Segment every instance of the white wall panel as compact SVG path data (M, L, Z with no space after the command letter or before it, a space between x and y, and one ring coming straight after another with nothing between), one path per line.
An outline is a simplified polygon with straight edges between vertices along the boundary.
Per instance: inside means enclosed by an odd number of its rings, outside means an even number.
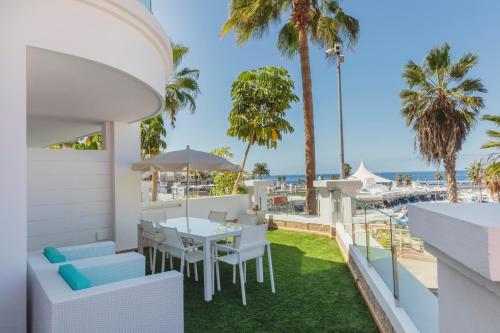
M54 150L43 149L28 149L28 243L29 250L42 248L46 246L62 246L92 242L97 240L97 233L102 237L112 237L114 214L113 210L112 167L112 159L110 150L98 151Z

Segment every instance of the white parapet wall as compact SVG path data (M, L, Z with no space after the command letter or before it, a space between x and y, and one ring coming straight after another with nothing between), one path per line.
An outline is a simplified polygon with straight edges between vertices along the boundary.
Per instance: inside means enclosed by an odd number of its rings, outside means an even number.
M207 218L210 210L227 212L228 214L227 219L234 219L243 214L249 209L249 198L247 194L242 194L240 195L232 195L205 197L189 199L189 215L193 217ZM160 218L172 218L186 216L185 200L180 200L148 202L142 204L143 214L145 217L150 216L156 216Z
M439 330L444 333L477 332L488 333L499 332L500 320L500 204L496 203L444 204L419 203L409 206L409 222L411 232L423 240L428 251L438 258L439 312Z

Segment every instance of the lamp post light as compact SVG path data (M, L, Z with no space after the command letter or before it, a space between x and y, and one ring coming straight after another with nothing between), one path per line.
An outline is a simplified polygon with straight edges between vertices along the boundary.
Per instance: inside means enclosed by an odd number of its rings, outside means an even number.
M338 87L338 101L339 123L340 149L340 179L344 179L344 149L343 128L343 124L342 101L342 94L341 71L341 65L344 61L344 55L341 53L342 49L342 45L339 43L335 43L333 48L329 49L325 52L330 56L335 54L337 59L337 65Z

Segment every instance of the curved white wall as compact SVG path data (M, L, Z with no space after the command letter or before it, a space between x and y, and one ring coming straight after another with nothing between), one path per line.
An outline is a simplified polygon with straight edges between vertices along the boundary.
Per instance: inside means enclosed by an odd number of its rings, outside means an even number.
M161 97L164 93L164 85L172 70L172 59L171 48L169 40L159 24L149 12L137 0L53 0L49 1L29 0L17 0L13 6L17 6L19 10L17 14L18 18L16 26L9 30L21 47L31 46L72 55L98 62L118 69L142 81L156 90Z
M0 2L0 101L0 151L8 161L2 158L0 173L0 204L2 232L0 236L0 266L2 270L0 277L0 332L26 332L26 302L27 174L26 130L27 98L27 47L35 47L76 56L106 65L126 73L150 87L159 97L164 95L164 85L172 70L172 55L169 41L159 24L143 6L135 0L9 0ZM151 115L151 110L144 110L144 116Z

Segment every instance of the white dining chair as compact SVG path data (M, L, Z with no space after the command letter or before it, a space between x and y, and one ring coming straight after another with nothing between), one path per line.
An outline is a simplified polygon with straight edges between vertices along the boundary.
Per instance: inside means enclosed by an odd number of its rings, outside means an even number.
M192 263L194 264L194 268L195 280L198 281L198 277L197 262L203 261L203 250L199 250L197 246L186 246L182 240L176 228L165 227L161 226L164 234L165 240L162 245L162 249L169 254L170 260L170 269L173 269L173 262L172 257L179 258L180 260L180 272L184 273L185 262L186 263L187 277L190 278L190 273L189 264Z
M149 252L149 257L150 267L152 274L155 274L156 265L156 261L157 251L162 243L164 242L165 238L163 233L160 229L156 227L152 221L147 221L140 218L140 222L142 229L142 233L143 239L147 240L148 244ZM163 262L162 267L164 267L165 256L165 252L161 251L163 252Z
M233 284L236 284L236 265L239 269L239 272L243 305L246 305L246 294L245 290L246 268L244 273L244 264L246 261L256 259L259 264L263 262L263 257L267 248L269 271L270 276L272 293L275 293L274 275L272 265L272 258L271 254L270 243L267 239L267 225L252 226L248 226L243 229L238 241L232 246L228 246L224 244L217 244L217 249L230 253L219 257L216 250L216 265L217 287L219 291L221 290L220 283L220 279L219 262L223 262L233 266Z
M225 223L226 221L227 216L227 212L214 211L210 211L208 216L208 220L214 222L218 222Z

